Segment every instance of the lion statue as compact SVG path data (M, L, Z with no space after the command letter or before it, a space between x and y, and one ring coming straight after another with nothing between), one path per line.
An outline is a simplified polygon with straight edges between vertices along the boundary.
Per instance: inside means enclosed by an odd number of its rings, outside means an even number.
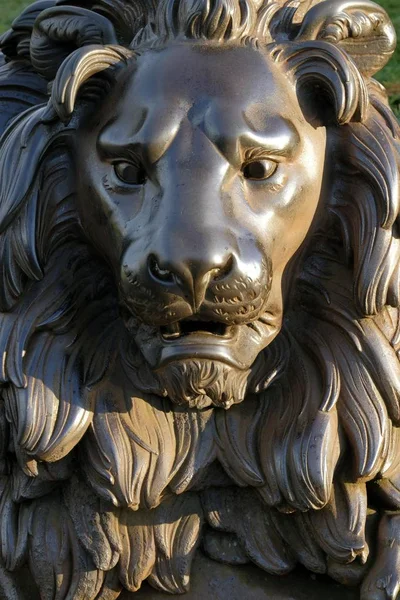
M393 26L381 6L366 0L41 0L28 7L1 38L0 97L0 245L1 249L0 294L0 431L0 588L5 599L22 598L17 574L29 569L42 600L113 600L125 589L135 593L145 580L162 593L182 594L189 590L192 560L198 548L212 559L233 565L251 563L271 574L284 575L300 564L316 574L326 574L343 584L360 586L362 600L395 600L400 586L400 131L381 85L372 78L392 56L396 42Z

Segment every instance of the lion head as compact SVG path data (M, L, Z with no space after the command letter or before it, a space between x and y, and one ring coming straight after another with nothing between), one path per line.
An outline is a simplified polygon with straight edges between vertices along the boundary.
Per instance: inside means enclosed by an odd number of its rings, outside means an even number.
M399 130L381 86L371 78L393 54L396 36L385 12L370 0L304 0L300 2L245 0L74 0L39 0L24 12L0 42L6 61L0 70L3 135L0 142L0 242L2 261L0 299L2 474L0 546L6 569L13 571L27 560L43 598L105 598L124 587L135 592L145 579L164 592L181 593L188 590L191 560L199 542L211 557L233 563L251 561L271 573L285 574L299 562L316 573L328 573L340 580L361 578L375 534L371 506L399 510L400 418ZM365 598L376 591L373 566Z

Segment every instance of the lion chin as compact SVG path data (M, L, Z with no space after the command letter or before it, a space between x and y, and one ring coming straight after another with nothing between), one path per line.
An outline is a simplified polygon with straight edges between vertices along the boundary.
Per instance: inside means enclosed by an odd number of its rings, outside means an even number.
M234 404L242 402L246 397L248 390L248 381L251 371L243 371L216 361L198 360L191 360L181 363L172 363L157 371L153 389L156 394L168 397L174 404L191 408L203 409L212 406L228 409Z

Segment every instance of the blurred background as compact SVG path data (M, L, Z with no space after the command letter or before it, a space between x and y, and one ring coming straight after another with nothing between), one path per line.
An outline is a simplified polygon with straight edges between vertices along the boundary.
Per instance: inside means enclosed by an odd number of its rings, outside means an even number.
M400 118L400 0L374 0L385 8L392 19L398 33L399 43L395 56L383 71L379 74L378 79L387 87L393 108L398 117ZM0 0L1 4L0 15L0 32L5 31L10 25L13 19L20 13L22 9L30 4L31 0Z

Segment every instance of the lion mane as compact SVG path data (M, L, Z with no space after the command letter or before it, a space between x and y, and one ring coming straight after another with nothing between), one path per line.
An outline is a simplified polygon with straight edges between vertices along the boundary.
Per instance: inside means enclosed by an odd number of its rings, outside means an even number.
M400 510L400 353L399 128L388 106L383 89L371 77L391 55L382 41L388 26L377 4L365 13L339 13L316 32L319 1L299 4L250 0L162 0L158 3L133 0L62 1L38 0L21 15L0 42L6 60L0 68L1 137L0 146L0 345L1 361L0 448L0 556L5 569L12 573L27 563L44 600L116 598L123 588L136 592L144 580L163 592L182 593L189 589L191 561L199 544L210 557L233 564L252 562L269 573L286 574L298 564L343 581L342 565L354 564L353 582L360 580L368 567L369 541L373 543L378 509ZM88 123L115 76L143 48L162 45L178 35L264 46L305 92L321 106L328 136L327 163L333 172L321 199L323 218L304 248L300 270L284 283L291 288L281 333L256 362L251 375L256 391L228 410L182 408L152 393L152 376L137 349L133 346L121 321L115 281L82 232L75 206L75 181L68 141L77 129ZM350 48L357 31L360 38L371 36L381 44L372 65ZM216 367L210 363L202 377L212 383ZM169 385L179 397L179 370ZM3 592L11 593L2 575Z

